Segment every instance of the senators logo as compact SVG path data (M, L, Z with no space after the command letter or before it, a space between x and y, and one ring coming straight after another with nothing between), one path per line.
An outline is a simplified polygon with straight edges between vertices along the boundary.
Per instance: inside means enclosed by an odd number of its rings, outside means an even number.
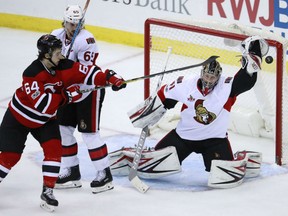
M216 119L216 115L213 113L208 111L203 105L204 100L197 100L195 103L194 107L195 107L196 116L194 118L196 121L202 124L207 125L214 121Z

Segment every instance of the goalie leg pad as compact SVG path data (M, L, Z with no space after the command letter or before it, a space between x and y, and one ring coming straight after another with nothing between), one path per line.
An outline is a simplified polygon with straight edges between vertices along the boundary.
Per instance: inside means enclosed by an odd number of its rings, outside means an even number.
M129 175L129 168L131 167L133 160L133 158L135 153L131 150L135 148L122 148L122 149L109 153L109 157L110 169L111 169L112 175L119 176L124 176Z
M243 156L247 158L246 172L245 177L249 178L254 177L255 177L259 176L261 169L262 157L262 153L253 151L241 151L236 153L236 157L238 157L242 154L243 155L239 157L243 157Z
M162 177L177 173L181 171L181 167L175 147L171 146L158 150L153 150L149 149L147 150L143 150L137 172L137 174L140 178L153 179ZM113 175L129 175L129 168L132 166L133 158L135 154L135 148L123 148L123 149L110 153L110 168Z
M212 160L211 168L209 177L208 182L208 186L214 188L230 188L235 187L241 184L242 184L246 171L247 158L246 157L239 160L230 161L224 160Z

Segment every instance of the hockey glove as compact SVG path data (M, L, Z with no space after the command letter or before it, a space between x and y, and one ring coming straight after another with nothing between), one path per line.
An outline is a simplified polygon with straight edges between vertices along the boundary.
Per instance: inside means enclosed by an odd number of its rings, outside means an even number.
M241 50L243 55L251 54L256 55L261 58L265 56L268 53L269 49L269 45L266 40L262 38L259 36L252 36L245 39L245 40L241 42Z
M243 55L241 61L243 70L246 66L246 70L248 74L252 75L252 74L261 70L261 66L262 60L259 56L251 54L248 53L247 55Z
M110 83L108 84L112 84L112 89L113 91L117 91L123 88L125 88L127 84L126 84L124 79L115 72L112 70L107 69L105 72L106 76L106 80Z
M269 49L269 46L267 42L262 38L258 36L253 36L246 38L242 43L241 41L242 55L242 66L243 70L246 66L246 70L248 74L252 75L252 74L261 70L262 57L266 55Z
M64 104L67 104L72 103L78 100L82 97L82 93L79 92L80 88L80 86L78 85L74 85L70 86L64 90L62 91L62 95L64 99Z

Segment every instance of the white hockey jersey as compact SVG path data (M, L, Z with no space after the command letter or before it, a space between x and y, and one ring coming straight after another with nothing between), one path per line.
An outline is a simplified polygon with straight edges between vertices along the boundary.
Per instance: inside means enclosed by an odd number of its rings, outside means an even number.
M81 64L86 65L96 65L96 60L98 56L99 53L95 38L94 38L93 34L88 31L84 29L82 29L79 33L75 39L74 43L69 56L68 58L74 61L79 61ZM51 34L56 36L56 37L62 41L63 45L62 49L62 53L65 57L66 56L71 44L70 41L66 40L66 34L64 28L53 30Z
M82 29L79 33L75 39L74 43L70 52L68 59L72 60L76 62L80 62L81 64L86 66L91 65L96 65L96 60L99 54L98 47L96 43L96 41L92 33L84 29ZM66 58L66 56L72 42L66 39L66 34L64 28L60 28L62 29L57 29L51 32L51 34L56 36L57 38L61 40L63 44L62 49L62 53ZM82 84L80 84L80 89L91 89L95 86L90 86ZM82 98L75 102L77 102L81 101L87 97L91 92L85 92L87 93L83 93Z
M229 97L231 90L233 79L232 77L224 78L226 77L221 77L218 82L213 91L204 97L201 92L197 87L197 83L200 77L197 76L186 80L181 80L175 81L165 87L164 93L165 99L172 99L183 103L181 111L181 118L177 126L176 131L181 138L189 140L202 140L212 138L222 138L226 137L227 130L229 122L229 113L232 105L234 104L236 97L230 98Z

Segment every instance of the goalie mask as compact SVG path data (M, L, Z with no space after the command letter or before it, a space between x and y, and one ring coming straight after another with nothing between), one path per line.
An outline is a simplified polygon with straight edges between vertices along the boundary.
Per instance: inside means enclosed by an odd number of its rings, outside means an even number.
M81 19L82 19L84 15L82 9L79 5L71 5L67 7L64 13L64 22L68 22L74 24L78 24ZM82 26L84 22L84 18L82 21Z
M201 71L202 92L205 95L209 94L214 88L217 84L222 72L222 69L219 62L215 60L210 63L206 65L204 65Z

